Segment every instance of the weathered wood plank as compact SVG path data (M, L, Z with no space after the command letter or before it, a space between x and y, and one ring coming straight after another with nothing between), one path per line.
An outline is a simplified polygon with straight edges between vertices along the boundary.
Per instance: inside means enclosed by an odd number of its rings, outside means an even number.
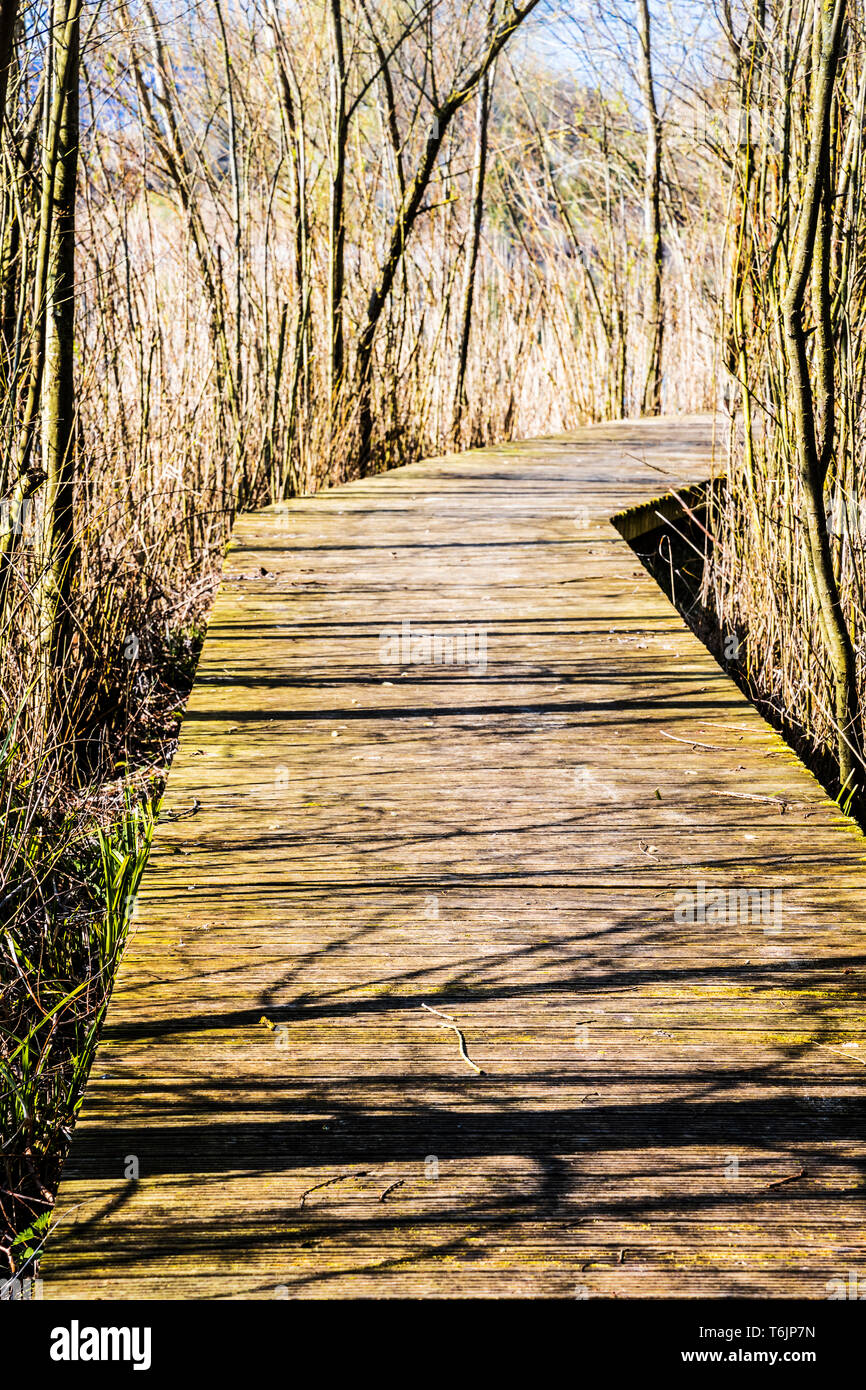
M215 606L139 905L59 1197L60 1223L43 1259L46 1298L525 1295L825 1297L827 1281L866 1264L863 1221L864 859L862 839L684 626L608 520L614 512L709 475L710 430L704 421L654 421L583 431L570 437L434 460L240 519ZM382 647L382 631L409 623L417 639L487 633L462 664L418 664ZM684 891L767 889L767 900L726 899L722 920L677 920ZM462 1059L458 1037L422 1005L454 1016L479 1075Z

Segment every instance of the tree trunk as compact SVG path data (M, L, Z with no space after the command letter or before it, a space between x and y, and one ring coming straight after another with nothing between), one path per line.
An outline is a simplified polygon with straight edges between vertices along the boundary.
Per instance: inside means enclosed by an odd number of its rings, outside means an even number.
M5 116L8 81L14 54L14 33L17 16L18 0L0 0L0 112Z
M346 75L342 20L341 0L330 0L331 52L331 146L330 225L328 297L329 391L332 424L336 422L343 382L344 360L343 302L345 269L345 215L344 210L346 150L348 127L346 108Z
M74 383L74 315L75 211L79 131L79 49L81 0L53 0L54 45L52 79L59 122L54 167L46 172L51 181L52 212L46 290L45 344L41 399L42 461L46 476L38 590L41 659L48 701L58 694L56 678L66 655L69 633L69 594L74 552L73 502L76 456L76 417Z
M752 393L750 388L748 346L749 294L753 273L750 229L753 212L755 165L753 127L760 110L760 87L757 79L764 61L764 33L766 18L766 0L756 0L751 42L745 33L741 40L736 37L730 16L727 16L727 34L737 72L740 124L740 135L734 165L735 186L738 192L739 214L732 226L736 238L731 275L731 306L727 366L739 384L743 424L744 471L753 526L757 535L762 531L755 482L754 427Z
M490 108L490 71L482 77L477 100L476 132L472 198L472 217L463 288L457 371L454 402L452 434L456 446L459 442L465 402L465 377L467 367L477 264L484 213L484 201L488 145L488 132Z
M856 654L844 613L829 538L823 486L835 451L835 349L831 324L830 239L833 206L832 109L846 19L846 0L814 0L811 124L808 166L790 262L790 275L784 300L783 315L799 469L807 527L807 567L817 600L820 625L834 680L840 795L848 798L864 788L864 773L862 722L857 683ZM810 372L805 296L811 284L816 350L815 383Z
M661 410L661 370L664 328L662 306L663 270L663 249L661 219L661 181L662 129L656 99L652 64L651 23L648 0L636 0L640 48L640 64L641 84L647 131L645 182L645 234L647 257L647 274L645 315L648 361L641 413L657 416Z
M278 69L285 143L291 167L291 196L294 233L294 279L296 299L295 325L291 359L293 364L287 410L288 420L284 436L284 450L277 492L282 498L291 477L293 489L300 484L301 454L303 443L300 432L305 423L310 393L311 334L309 250L310 232L307 199L306 148L302 95L293 72L283 36L274 18L271 23ZM276 396L273 402L272 431L275 435L278 403ZM281 325L279 356L283 351L284 321ZM293 465L295 451L298 456L298 468Z
M14 37L17 14L17 0L0 0L0 166L3 186L0 195L2 206L2 231L0 237L0 362L7 391L14 392L12 358L20 247L20 226L15 184L18 171L15 151L7 148L6 132L7 124L12 125L12 113L6 113L10 74L15 63L15 46ZM5 493L9 480L8 456L0 461L0 495ZM13 95L13 110L16 103Z

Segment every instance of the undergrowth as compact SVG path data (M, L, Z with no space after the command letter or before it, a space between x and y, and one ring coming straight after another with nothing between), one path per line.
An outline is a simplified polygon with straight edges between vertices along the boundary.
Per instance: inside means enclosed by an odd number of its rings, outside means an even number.
M29 756L13 725L0 749L0 1298L28 1276L47 1235L58 1181L86 1084L150 845L166 774L176 747L180 710L192 685L205 627L199 622L164 633L153 656L139 661L134 675L139 697L125 709L126 718L103 743L104 756L96 773L81 759L73 777L68 759L58 777L56 755ZM109 726L111 710L106 703L104 725Z
M19 1276L42 1240L75 1116L83 1094L153 831L159 787L141 791L125 790L121 816L105 828L73 812L49 831L42 818L29 815L29 806L8 791L2 819L3 850L0 1027L0 1258L8 1276Z

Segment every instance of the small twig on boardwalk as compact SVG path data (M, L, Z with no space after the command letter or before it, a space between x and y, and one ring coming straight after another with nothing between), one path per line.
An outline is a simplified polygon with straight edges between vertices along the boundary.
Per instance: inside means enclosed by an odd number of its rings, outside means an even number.
M194 816L201 807L201 803L198 798L193 798L193 803L191 807L183 811L168 811L165 818L173 821Z
M662 475L668 479L672 479L677 478L681 475L675 473L668 469L651 463L644 457L627 451L623 456ZM684 505L680 498L680 505ZM673 488L669 490L673 493Z
M768 1191L774 1189L780 1188L808 1176L808 1170L803 1167L799 1172L768 1184L764 1190Z
M299 1205L303 1208L307 1197L316 1191L348 1179L364 1177L368 1175L369 1170L360 1170L360 1171L342 1174L315 1185L306 1190L301 1197Z
M451 1017L423 1003L420 1007L446 1021L444 1025L457 1035L461 1055L465 1062L479 1075L484 1075L483 1070L474 1063L468 1055L464 1035Z
M866 1060L849 1052L827 1045L819 1044L823 1049L859 1063L866 1066Z
M809 805L804 802L790 802L782 798L750 793L741 793L712 789L706 789L706 794L724 798L741 799L778 806L783 812L790 807L800 807Z
M380 1202L384 1202L389 1194L396 1189L404 1185L405 1181L403 1178L394 1182L389 1186L380 1194L379 1199Z
M699 748L710 749L716 751L726 751L722 745L711 745L692 739L684 739L670 734L660 729L661 736L693 748Z

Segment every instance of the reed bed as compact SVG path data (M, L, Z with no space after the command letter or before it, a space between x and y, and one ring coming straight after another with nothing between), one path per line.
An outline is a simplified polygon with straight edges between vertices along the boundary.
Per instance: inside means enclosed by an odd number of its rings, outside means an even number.
M864 451L866 331L863 123L866 98L866 50L862 7L798 5L781 1L745 7L740 28L732 35L741 139L730 169L731 202L727 254L729 288L723 321L725 362L738 391L727 438L729 483L712 518L714 542L705 574L704 596L720 627L743 638L740 664L752 690L831 789L862 822L866 808L861 707L866 655L866 507L862 461ZM809 418L799 419L793 373L791 296L798 258L798 241L804 231L814 240L804 248L809 283L799 317ZM843 23L838 64L831 89L826 135L819 127L815 106L822 26L835 13ZM850 678L846 689L844 653L827 617L828 601L822 590L819 547L825 547L837 628L850 651ZM818 160L825 199L810 230L802 217ZM847 783L839 764L847 757L854 766ZM815 447L815 465L807 468L806 446Z

